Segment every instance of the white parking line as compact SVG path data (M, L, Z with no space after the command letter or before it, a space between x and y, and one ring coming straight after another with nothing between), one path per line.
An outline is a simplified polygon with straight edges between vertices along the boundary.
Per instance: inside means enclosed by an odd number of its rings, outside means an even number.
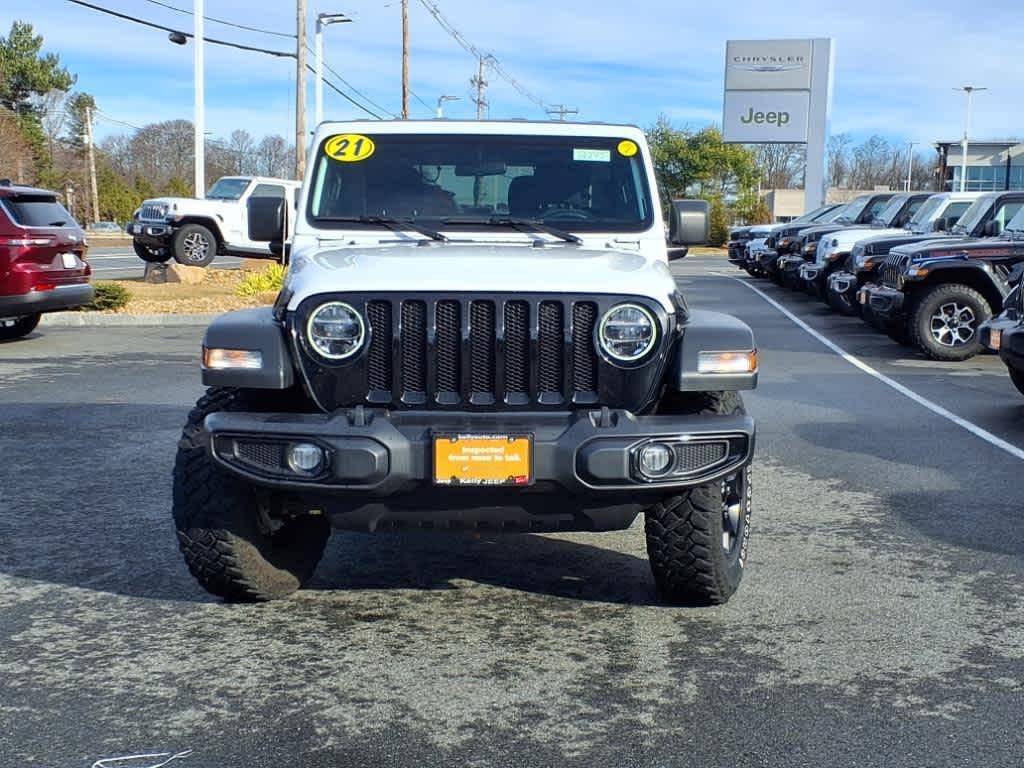
M1024 450L1006 441L911 390L905 386L878 371L842 348L814 329L779 303L759 289L743 279L728 276L732 279L747 287L788 318L799 327L853 366L903 395L909 399L962 428L979 438L1019 459L1024 461Z

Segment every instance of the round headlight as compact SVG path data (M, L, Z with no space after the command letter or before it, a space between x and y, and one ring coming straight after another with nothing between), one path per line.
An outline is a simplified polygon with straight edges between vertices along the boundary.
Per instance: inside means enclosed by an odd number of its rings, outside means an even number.
M649 310L637 304L620 304L610 309L602 318L598 331L598 340L602 350L616 361L627 362L635 361L645 356L654 346L657 336L656 320Z
M333 360L342 360L350 357L359 351L365 339L365 327L362 317L354 308L343 302L329 302L319 307L310 315L307 325L307 340L313 350L323 357Z

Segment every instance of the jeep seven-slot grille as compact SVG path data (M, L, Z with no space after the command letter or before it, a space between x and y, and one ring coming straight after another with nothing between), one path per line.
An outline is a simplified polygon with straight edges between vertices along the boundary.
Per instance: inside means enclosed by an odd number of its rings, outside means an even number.
M900 277L905 267L909 262L909 256L894 253L890 253L880 268L880 275L882 284L889 287L900 288Z
M593 338L599 310L595 302L584 301L463 298L428 301L420 299L369 300L366 305L370 336L366 367L369 399L411 405L437 404L486 406L504 402L510 405L596 403L598 386L598 361Z

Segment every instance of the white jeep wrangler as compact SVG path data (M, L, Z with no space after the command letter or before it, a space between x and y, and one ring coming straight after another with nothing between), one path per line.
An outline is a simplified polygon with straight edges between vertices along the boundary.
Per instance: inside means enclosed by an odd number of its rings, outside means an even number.
M746 562L755 428L737 392L757 385L757 357L752 330L731 316L689 308L668 269L668 258L707 238L707 205L690 201L673 202L668 250L645 134L635 127L563 123L400 121L323 124L317 131L290 249L290 269L275 307L228 313L209 326L203 342L202 379L210 388L187 419L174 468L173 512L181 550L191 572L208 591L230 600L265 600L285 596L310 579L333 527L366 531L412 527L499 532L625 530L642 512L653 578L666 600L689 603L724 603L737 588ZM284 202L257 198L249 202L250 238L284 252Z
M295 181L265 177L222 177L212 186L204 199L166 197L146 200L135 213L126 231L132 236L135 253L146 262L164 263L173 257L178 263L189 266L208 266L219 253L249 258L275 258L267 244L249 240L247 225L247 207L250 199L263 198L286 200L286 209L290 219L301 183Z

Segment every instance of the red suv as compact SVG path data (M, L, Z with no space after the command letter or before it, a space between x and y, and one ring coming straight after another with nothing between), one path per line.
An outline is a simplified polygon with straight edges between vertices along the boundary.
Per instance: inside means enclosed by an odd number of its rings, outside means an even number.
M94 291L89 284L91 269L85 260L87 247L84 232L58 200L55 192L15 185L8 180L0 180L0 341L18 338L31 332L37 325L42 313L74 308L91 302Z

